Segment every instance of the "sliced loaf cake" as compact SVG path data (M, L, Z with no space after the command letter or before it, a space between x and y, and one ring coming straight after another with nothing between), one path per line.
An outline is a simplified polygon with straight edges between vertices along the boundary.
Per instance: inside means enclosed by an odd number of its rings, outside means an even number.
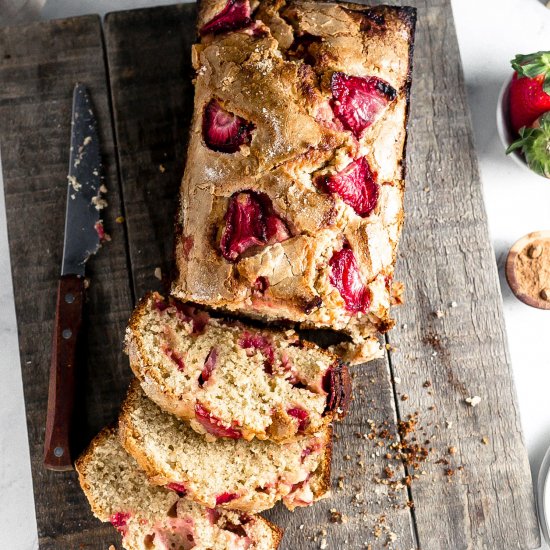
M190 498L208 507L220 507L254 513L270 508L281 499L290 510L298 506L307 506L326 495L330 486L331 428L325 427L317 433L292 442L280 445L270 441L219 438L211 441L191 428L188 423L164 411L146 397L138 382L134 380L122 408L119 424L119 433L123 446L134 457L153 483L177 487Z
M128 550L244 550L273 550L277 548L282 536L281 530L263 518L227 510L208 509L186 498L182 498L176 491L149 484L145 475L139 469L136 462L122 447L114 429L106 428L94 439L88 449L76 462L80 483L90 503L94 515L103 522L110 521L123 536L123 546Z
M262 330L213 318L173 299L166 300L157 293L150 293L141 300L130 320L126 335L126 344L132 370L139 380L145 393L163 409L189 421L194 430L217 437L270 439L279 442L290 441L302 435L316 433L335 419L344 415L350 398L351 388L348 370L337 357L308 342L301 341L294 331Z

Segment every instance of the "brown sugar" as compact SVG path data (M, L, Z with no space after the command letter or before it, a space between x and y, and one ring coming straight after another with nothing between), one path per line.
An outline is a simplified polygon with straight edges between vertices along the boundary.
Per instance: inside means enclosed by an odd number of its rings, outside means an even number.
M547 302L550 298L550 240L539 240L526 247L519 255L516 270L519 285L526 294L535 297L539 296Z
M529 305L543 309L550 309L550 232L536 232L528 235L516 243L512 248L508 256L506 267L506 276L511 289L518 298Z

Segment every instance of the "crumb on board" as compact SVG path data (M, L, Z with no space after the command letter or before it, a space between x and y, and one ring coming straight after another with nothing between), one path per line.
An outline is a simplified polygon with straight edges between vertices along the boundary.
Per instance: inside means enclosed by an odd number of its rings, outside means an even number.
M108 202L102 197L100 195L92 197L92 201L91 201L94 206L98 211L103 209L108 206Z
M481 443L485 445L488 445L489 441L489 438L487 436L483 436L481 439Z
M440 318L442 318L444 315L443 311L439 310L438 310L434 311L434 313L435 317Z
M115 219L116 223L120 224L124 223L125 219L123 216L119 216Z
M476 396L466 398L465 401L468 404L472 407L476 407L481 401L481 397L480 397L476 395Z
M159 165L159 170L161 173L165 173L166 169L164 165L162 164Z
M154 275L158 280L162 280L162 272L160 267L156 267L154 271Z

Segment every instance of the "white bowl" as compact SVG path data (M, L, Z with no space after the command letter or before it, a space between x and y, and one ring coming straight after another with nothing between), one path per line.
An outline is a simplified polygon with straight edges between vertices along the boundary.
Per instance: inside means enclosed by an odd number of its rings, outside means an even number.
M509 90L513 75L512 75L502 85L498 98L496 116L497 128L500 139L506 150L517 138L511 126L509 119ZM507 155L515 161L518 166L543 179L548 180L546 177L531 170L526 161L524 156L519 149L518 149Z

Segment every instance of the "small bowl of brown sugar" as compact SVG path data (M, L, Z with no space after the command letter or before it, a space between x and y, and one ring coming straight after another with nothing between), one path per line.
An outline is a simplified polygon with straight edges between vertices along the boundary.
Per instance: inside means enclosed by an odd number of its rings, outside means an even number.
M540 231L527 234L515 243L511 248L508 254L505 271L507 281L511 289L518 299L530 306L541 309L550 309L550 231Z

